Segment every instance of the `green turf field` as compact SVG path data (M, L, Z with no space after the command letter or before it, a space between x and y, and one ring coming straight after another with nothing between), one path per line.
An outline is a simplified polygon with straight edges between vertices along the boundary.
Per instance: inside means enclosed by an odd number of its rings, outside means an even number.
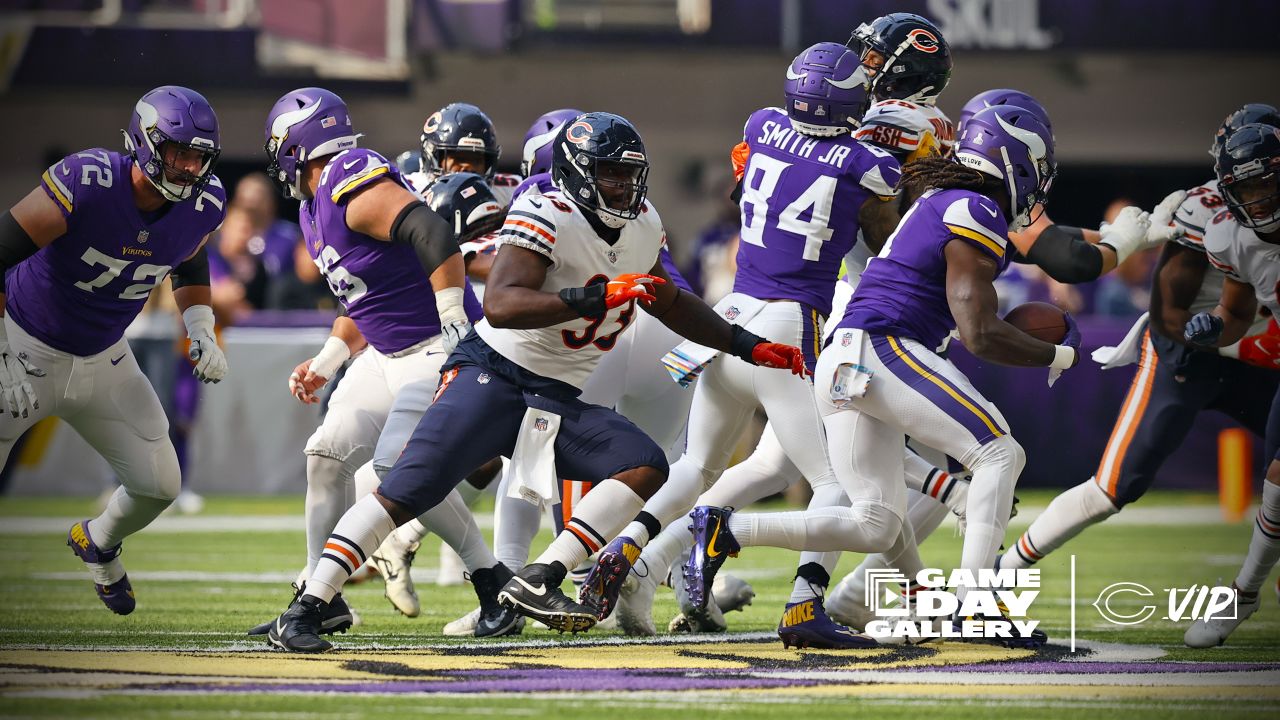
M1044 586L1032 612L1052 638L1050 652L1011 651L957 641L855 654L823 651L784 651L772 635L790 588L796 553L752 548L725 567L752 582L758 594L746 612L730 614L730 636L664 637L659 644L623 643L617 633L593 632L574 638L531 627L515 641L480 643L443 638L440 628L476 605L471 588L420 584L424 615L412 620L399 616L386 601L378 579L348 589L346 596L364 623L336 640L337 652L305 660L273 652L243 631L282 612L290 597L289 581L304 561L299 498L212 499L201 516L171 516L127 541L124 559L137 593L139 609L129 617L114 617L97 601L87 574L64 544L67 524L94 511L93 500L0 499L0 534L7 560L0 568L0 673L0 714L51 717L375 717L399 710L420 714L585 717L653 717L696 708L695 717L775 717L793 705L816 717L902 710L930 712L939 717L1081 717L1114 710L1136 717L1207 714L1219 708L1274 717L1279 698L1274 688L1280 675L1280 610L1270 580L1259 612L1239 629L1225 648L1195 651L1180 646L1185 624L1153 619L1133 628L1109 624L1091 605L1105 586L1124 580L1152 587L1161 606L1163 588L1231 582L1247 548L1253 522L1216 523L1203 495L1151 494L1134 521L1104 523L1040 564ZM921 548L927 565L949 567L958 560L960 539L947 523ZM1076 554L1076 624L1081 653L1067 653L1070 613L1070 555ZM1050 496L1028 492L1009 536L1026 528L1025 516ZM660 629L677 610L669 592L663 591L655 608ZM439 542L432 537L418 554L420 570L435 567ZM857 564L856 556L844 557L838 576Z

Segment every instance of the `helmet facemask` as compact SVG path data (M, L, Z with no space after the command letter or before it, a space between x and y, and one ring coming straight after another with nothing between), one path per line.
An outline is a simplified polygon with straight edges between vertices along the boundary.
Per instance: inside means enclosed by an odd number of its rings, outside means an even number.
M198 137L189 142L184 142L171 137L158 128L158 117L150 104L139 102L138 109L142 123L140 140L148 152L139 153L139 144L133 135L126 131L124 135L126 149L152 185L167 201L180 202L189 199L202 190L211 179L220 151L211 140ZM194 172L177 165L174 161L185 150L193 150L200 154L198 169ZM144 162L140 156L149 158Z
M1247 168L1242 171L1246 175L1242 178L1239 171L1231 179L1222 181L1219 185L1229 209L1239 223L1258 232L1270 234L1280 230L1280 178L1275 169L1268 170L1261 168L1261 162L1258 169Z

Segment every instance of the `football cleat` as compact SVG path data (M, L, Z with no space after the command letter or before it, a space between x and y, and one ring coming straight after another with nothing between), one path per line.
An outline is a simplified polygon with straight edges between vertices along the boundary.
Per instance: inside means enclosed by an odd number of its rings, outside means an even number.
M1201 619L1197 620L1185 631L1184 642L1189 648L1210 648L1222 645L1235 629L1259 609L1261 604L1260 596L1256 595L1251 601L1247 601L1242 598L1237 589L1237 604L1235 618L1217 618L1206 620Z
M351 626L360 624L359 619L354 610L349 607L340 592L331 599L322 610L319 634L345 633ZM276 621L272 620L254 627L246 633L251 636L268 634ZM303 595L305 588L305 584L301 587L294 585L295 591L292 602L296 603Z
M1044 646L1048 641L1046 633L1037 628L1032 630L1031 635L1027 637L1018 636L1012 637L967 638L966 641L972 642L996 644L1007 648L1022 649L1037 649ZM980 616L970 616L962 619L971 621L996 620L1010 622L1005 615L1001 614L987 618ZM953 626L959 633L961 620L952 620Z
M820 597L799 602L786 604L777 632L785 648L844 649L865 649L878 647L879 643L873 638L832 621L825 611Z
M668 624L668 631L674 633L721 633L727 631L727 622L718 604L713 597L707 601L706 606L701 608L696 607L689 596L689 589L683 575L679 573L671 573L670 583L674 592L680 611Z
M690 529L694 535L694 544L689 558L682 570L683 579L687 587L690 601L695 609L706 608L716 574L727 558L737 556L741 548L726 524L734 509L708 506L698 506L689 514L693 521Z
M393 531L369 559L370 563L384 579L384 594L396 610L407 617L413 618L418 616L421 610L420 603L411 575L412 563L420 543L416 542L407 544L400 540L398 533Z
M91 538L88 527L88 519L74 524L68 532L67 544L72 550L88 567L95 580L95 591L100 600L113 612L119 615L128 615L136 608L136 602L132 586L118 561L122 551L122 543L106 550L98 547ZM120 574L119 579L111 580L108 565L115 565Z
M289 652L304 653L321 653L332 649L332 644L320 637L322 619L325 613L327 604L315 597L305 595L291 603L285 613L272 622L267 637L270 645Z
M650 576L639 577L635 572L630 572L622 584L615 614L619 629L627 636L656 636L656 628L653 618L653 604L657 587L656 581Z
M498 594L498 601L503 605L540 622L555 630L574 633L587 631L597 623L598 619L594 611L590 608L575 602L563 593L559 587L564 578L565 571L561 568L541 563L535 563L527 566L513 577Z
M712 593L714 601L722 613L726 613L734 611L744 611L746 606L751 605L756 593L752 586L745 581L733 575L726 573L720 574L718 573L712 585Z
M623 536L615 539L599 552L596 563L590 570L583 581L579 596L579 603L595 610L600 621L610 616L617 605L622 586L629 575L634 562L639 558L642 548L631 538Z
M442 635L453 637L474 637L482 609L478 607L465 615L452 621L445 625L442 631ZM517 616L516 626L507 634L512 635L520 634L523 630L526 620L523 616Z
M865 605L865 577L860 566L843 579L828 593L825 603L825 612L835 621L858 631L863 631L870 622L876 618L874 611Z
M479 612L474 629L474 637L494 637L518 633L522 630L521 616L514 609L501 605L498 601L498 593L506 584L512 580L513 574L504 564L500 563L491 568L482 568L469 575L480 604Z

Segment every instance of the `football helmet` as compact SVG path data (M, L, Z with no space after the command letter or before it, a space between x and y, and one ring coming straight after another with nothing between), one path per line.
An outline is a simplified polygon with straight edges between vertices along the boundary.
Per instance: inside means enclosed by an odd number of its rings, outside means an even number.
M308 161L355 147L360 135L354 132L347 106L339 96L327 90L315 86L291 91L280 98L273 107L267 119L265 150L269 158L268 175L279 184L286 196L298 199L307 199L300 187L302 171Z
M1021 91L1010 89L991 89L978 94L965 103L958 117L958 127L961 134L967 120L984 108L1001 105L1013 105L1024 109L1030 112L1047 128L1052 132L1052 127L1048 113L1041 104L1030 95Z
M594 213L606 226L617 229L640 214L647 194L647 179L649 164L642 139L633 125L621 116L603 112L591 112L579 116L572 122L566 123L556 138L552 166L552 179L557 188L586 212Z
M156 88L145 94L136 104L127 129L123 131L126 150L149 181L167 200L177 202L185 200L200 192L213 176L213 169L220 154L219 122L208 101L199 93L184 87L171 85ZM165 161L163 147L166 143L200 152L202 157L198 172L181 169Z
M487 115L474 105L455 101L427 117L419 140L422 148L422 171L430 175L441 175L444 171L444 159L450 152L472 152L484 154L486 165L483 175L488 182L493 178L501 151L493 124Z
M1247 124L1260 123L1280 127L1280 110L1271 105L1259 103L1248 103L1227 116L1218 130L1215 134L1209 153L1216 161L1220 152L1222 142L1232 133Z
M924 17L909 13L891 13L859 26L853 33L847 45L856 51L864 64L868 63L870 51L876 51L884 63L872 73L869 89L874 100L901 99L924 104L933 104L948 84L953 64L949 46L939 29Z
M956 159L963 165L1003 181L1009 196L1011 216L1009 226L1012 232L1030 225L1032 209L1037 205L1044 205L1056 171L1053 135L1030 111L1013 105L998 105L979 111L969 119L957 144Z
M869 103L866 70L855 52L838 43L824 42L813 45L798 55L787 68L785 85L786 111L795 131L812 136L835 136L856 129Z
M443 175L426 188L423 201L453 226L455 241L460 245L497 230L502 224L505 217L505 209L496 199L483 177L477 174L464 172Z
M397 155L394 161L401 174L406 176L412 174L422 171L422 159L420 151L416 150L406 150Z
M562 126L582 114L580 110L567 108L550 111L539 117L531 126L525 136L520 173L526 178L536 174L545 173L551 170L554 140Z
M1271 233L1280 229L1280 129L1272 125L1254 123L1244 125L1230 134L1220 148L1215 165L1219 186L1229 210L1238 222L1258 232Z

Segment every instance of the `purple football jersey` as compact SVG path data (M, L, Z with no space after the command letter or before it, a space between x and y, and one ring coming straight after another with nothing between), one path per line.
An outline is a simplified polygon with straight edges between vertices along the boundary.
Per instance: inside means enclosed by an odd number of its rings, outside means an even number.
M40 185L66 218L67 232L8 272L6 312L29 334L57 350L84 357L104 351L118 341L145 303L152 289L166 278L172 268L194 254L204 237L223 222L226 192L215 175L198 195L184 202L167 204L160 212L145 214L136 207L131 186L132 157L101 149L93 149L68 156L45 171Z
M856 140L847 134L823 139L796 133L784 111L769 107L752 113L743 132L749 153L743 179L741 206L742 222L734 290L762 299L795 300L826 314L830 309L840 262L858 240L858 214L863 202L873 195L892 196L901 171L898 161L888 152Z
M1006 250L1008 227L1002 211L991 198L967 190L929 190L912 205L878 256L870 260L839 327L864 329L877 334L905 336L931 348L939 347L956 326L946 296L947 263L943 252L946 245L955 240L967 242L996 260L999 274L1008 266L1009 256Z
M384 354L397 352L440 334L440 328L432 286L413 249L407 245L381 241L351 230L345 220L345 204L358 190L387 177L409 189L395 166L373 150L353 148L334 155L324 167L315 197L301 203L300 220L308 252L325 277L330 287L369 344ZM463 297L468 317L474 322L482 316L481 308L468 283Z
M538 173L527 178L517 187L513 195L512 204L524 194L530 192L538 194L544 194L556 189L550 173ZM664 241L659 255L659 259L671 278L675 286L692 293L692 288L680 272L670 254L669 249Z

